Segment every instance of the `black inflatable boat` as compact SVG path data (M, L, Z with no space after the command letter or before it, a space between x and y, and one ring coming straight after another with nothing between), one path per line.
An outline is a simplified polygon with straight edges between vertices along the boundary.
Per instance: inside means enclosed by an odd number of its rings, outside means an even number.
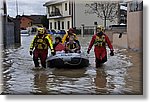
M70 68L78 68L87 67L89 64L89 60L88 56L82 53L68 53L60 52L62 53L58 53L54 56L49 56L46 61L47 67L54 68L52 67L61 68L67 68L65 67Z

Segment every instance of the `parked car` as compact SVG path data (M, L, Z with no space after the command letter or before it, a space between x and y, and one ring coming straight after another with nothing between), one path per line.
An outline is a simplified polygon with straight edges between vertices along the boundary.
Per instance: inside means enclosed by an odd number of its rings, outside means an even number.
M21 36L29 36L30 35L28 30L21 30L20 32Z
M66 31L64 30L61 30L57 31L57 34L62 34L62 35L66 34Z
M54 30L48 30L48 33L52 35L57 33L56 32L55 30Z

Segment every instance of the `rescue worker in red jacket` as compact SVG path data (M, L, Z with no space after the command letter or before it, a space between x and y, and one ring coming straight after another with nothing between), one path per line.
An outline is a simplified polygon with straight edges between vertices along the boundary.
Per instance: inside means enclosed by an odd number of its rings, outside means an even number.
M94 50L96 59L95 60L96 64L96 68L100 67L101 64L107 61L107 57L106 44L106 42L110 50L110 55L113 56L114 54L113 46L112 45L108 37L104 32L104 27L100 25L98 26L97 27L97 33L94 35L93 36L89 46L88 49L87 53L89 54L91 49L93 45L95 46Z
M52 41L46 33L44 28L38 28L37 31L38 29L38 34L35 36L30 45L30 55L34 54L33 55L33 59L35 67L40 67L39 64L38 60L40 57L42 67L45 68L46 68L46 61L48 53L48 46L51 50L51 54L54 55L55 53L53 47Z

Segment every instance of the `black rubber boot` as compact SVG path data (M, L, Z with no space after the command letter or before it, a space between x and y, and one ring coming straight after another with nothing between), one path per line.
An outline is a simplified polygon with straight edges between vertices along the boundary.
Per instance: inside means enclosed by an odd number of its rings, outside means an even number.
M101 66L101 62L97 57L95 63L96 61L96 68L99 68Z
M102 59L101 63L103 63L107 62L107 56L106 56Z
M45 68L46 68L46 64L42 64L42 67Z
M39 63L37 58L36 60L33 56L33 59L35 67L39 67Z

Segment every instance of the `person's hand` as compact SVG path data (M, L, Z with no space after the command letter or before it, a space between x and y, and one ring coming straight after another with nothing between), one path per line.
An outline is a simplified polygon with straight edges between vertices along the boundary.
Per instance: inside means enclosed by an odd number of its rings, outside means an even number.
M56 53L55 52L51 52L52 55L54 56Z
M110 52L110 56L114 56L114 53L112 49Z
M88 50L87 53L88 54L91 52Z
M29 52L32 57L33 52L34 51L29 51Z
M52 48L51 53L53 56L56 54L54 50Z

